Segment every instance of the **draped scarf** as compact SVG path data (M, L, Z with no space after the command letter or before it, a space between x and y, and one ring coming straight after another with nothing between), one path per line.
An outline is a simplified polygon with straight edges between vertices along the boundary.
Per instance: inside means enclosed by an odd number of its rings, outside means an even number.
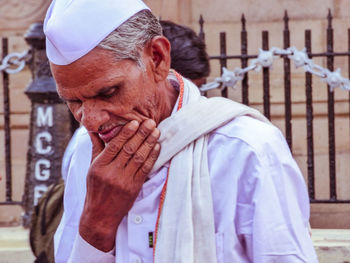
M217 262L216 255L214 216L207 155L208 136L210 132L226 124L238 116L248 115L264 122L270 123L263 115L256 110L236 102L224 98L216 97L208 99L200 95L198 88L191 82L183 78L179 74L175 73L180 85L180 92L177 112L161 122L158 127L162 133L160 137L161 151L152 171L156 171L166 163L170 161L167 177L161 196L155 233L154 248L154 263L193 263L212 263Z

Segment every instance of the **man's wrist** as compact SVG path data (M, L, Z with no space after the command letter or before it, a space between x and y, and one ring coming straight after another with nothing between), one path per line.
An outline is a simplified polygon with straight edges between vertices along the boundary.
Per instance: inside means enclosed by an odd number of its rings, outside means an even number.
M98 222L89 220L82 215L79 226L79 233L82 238L88 243L94 247L104 252L110 251L114 248L115 244L115 238L118 225L117 223L114 224L106 222Z

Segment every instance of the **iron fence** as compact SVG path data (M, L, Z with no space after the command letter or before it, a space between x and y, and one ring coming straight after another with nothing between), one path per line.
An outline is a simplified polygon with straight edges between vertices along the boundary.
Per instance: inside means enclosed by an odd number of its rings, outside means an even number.
M314 128L313 121L314 117L313 108L313 96L312 75L306 71L305 75L306 115L306 125L307 137L306 141L307 147L307 176L308 190L311 203L350 203L350 200L337 199L336 166L335 122L335 107L334 94L328 85L327 103L328 105L328 144L329 166L329 199L317 199L315 193L315 160L314 137ZM240 60L241 68L247 68L249 60L258 58L257 54L248 54L248 33L246 27L246 21L244 13L241 18L241 28L240 37L241 54L237 55L231 55L227 54L227 48L226 33L221 31L219 40L220 44L220 55L209 56L210 60L218 60L222 72L222 68L227 66L228 60ZM330 9L327 18L328 23L327 30L326 52L318 53L313 53L311 49L311 30L305 30L305 45L308 58L321 57L327 58L327 67L330 71L334 71L334 57L347 57L349 66L348 69L348 76L350 76L350 29L348 29L348 51L342 52L334 52L334 30L332 26L332 15ZM284 85L285 136L286 140L292 152L293 151L292 130L292 110L291 81L291 67L290 60L287 55L280 55L283 59ZM264 67L262 75L263 103L263 113L269 119L271 118L270 85L270 72L268 67ZM289 18L286 10L283 19L284 24L283 35L283 49L290 47L290 41ZM241 97L244 104L249 105L249 75L247 72L241 82L242 92ZM269 31L262 31L262 50L269 50ZM204 23L202 15L199 20L200 29L199 36L205 40ZM221 88L221 96L228 97L228 92L227 87ZM350 92L349 94L349 114L350 112Z
M0 200L0 205L21 205L24 211L22 215L22 222L24 226L29 226L33 207L50 184L57 182L61 176L61 162L65 146L68 142L76 125L67 107L57 95L55 83L51 74L45 50L45 38L42 23L34 23L29 28L24 37L25 41L29 44L29 49L21 53L15 52L8 54L8 38L2 38L2 54L3 58L0 62L0 70L3 80L3 113L4 119L3 132L5 141L4 145L5 155L4 161L6 184L5 201ZM29 134L27 153L26 164L26 173L23 179L25 184L21 200L13 200L13 187L12 183L14 179L12 175L11 136L10 106L9 85L9 74L15 74L20 72L25 66L27 64L32 74L32 78L24 90L31 103ZM1 171L0 177L4 173Z
M329 190L330 194L329 199L315 199L315 162L313 112L313 96L312 75L309 73L305 73L306 116L307 146L307 169L308 189L311 203L350 203L350 200L342 200L337 198L336 169L335 123L334 98L333 92L328 87L328 144L329 166ZM13 200L12 191L11 143L9 81L9 75L2 69L3 95L4 136L5 142L5 170L6 192L5 201L0 201L0 205L23 205L23 200ZM240 41L241 51L240 55L231 55L227 54L226 42L226 32L220 32L220 55L210 56L210 60L218 60L221 68L226 67L229 60L239 60L242 68L247 68L249 60L257 58L257 54L248 54L248 33L246 27L246 19L242 14L241 23ZM327 68L332 71L334 67L334 58L339 56L348 58L348 76L350 76L350 29L348 29L348 51L342 52L334 52L332 17L330 11L327 18L328 22L326 52L318 53L313 53L311 49L311 30L305 30L305 45L309 58L320 57L325 57L327 60ZM284 83L285 136L288 144L291 150L293 149L292 132L292 118L291 73L291 67L290 60L287 55L280 55L283 59ZM270 73L269 68L263 68L263 113L267 118L271 119L270 84ZM290 41L289 18L286 11L284 15L283 46L284 49L290 47ZM249 75L247 72L241 82L242 88L242 103L249 105ZM262 50L269 50L269 31L262 31ZM2 57L5 58L8 53L8 39L2 38ZM204 21L201 15L199 22L200 26L199 35L205 40ZM222 97L228 97L228 90L225 87L221 92ZM349 95L349 113L350 111L350 93ZM77 126L73 123L72 127Z
M3 93L3 105L4 125L5 153L5 172L6 188L5 201L0 201L0 205L21 205L23 201L17 201L13 200L12 193L12 178L11 155L11 151L10 118L10 107L9 84L9 75L6 71L2 71ZM2 57L5 58L8 54L8 39L3 37L2 42Z

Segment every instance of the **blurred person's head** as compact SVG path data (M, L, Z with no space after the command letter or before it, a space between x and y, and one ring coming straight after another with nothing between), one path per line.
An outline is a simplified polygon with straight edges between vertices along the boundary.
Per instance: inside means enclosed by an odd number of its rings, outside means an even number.
M165 21L161 20L160 23L162 27L163 31L163 35L170 41L171 45L171 67L185 77L191 80L198 86L200 86L206 82L206 77L209 75L210 71L209 61L204 41L191 29L187 27L180 25L174 23L170 21Z

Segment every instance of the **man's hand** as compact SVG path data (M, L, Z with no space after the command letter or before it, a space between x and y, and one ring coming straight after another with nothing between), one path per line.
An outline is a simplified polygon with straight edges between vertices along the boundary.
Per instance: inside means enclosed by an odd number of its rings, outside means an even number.
M111 250L114 246L116 231L122 219L128 212L131 208L156 160L160 151L160 145L157 143L160 133L153 120L149 119L140 124L136 121L132 121L124 126L117 136L115 137L105 145L98 136L97 134L90 133L93 146L92 155L92 162L87 177L87 192L83 212L80 220L79 231L81 236L90 244L98 249L106 252Z

